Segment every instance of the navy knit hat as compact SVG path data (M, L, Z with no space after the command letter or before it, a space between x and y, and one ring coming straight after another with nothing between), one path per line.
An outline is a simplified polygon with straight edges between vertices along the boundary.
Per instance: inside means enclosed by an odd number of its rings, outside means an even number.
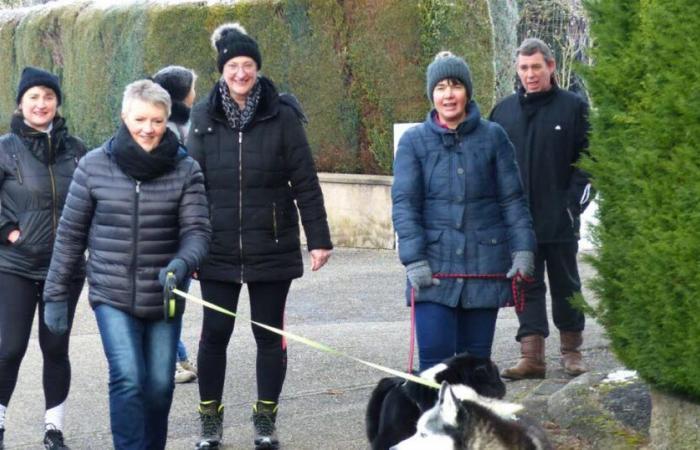
M191 91L195 80L195 76L193 71L184 67L175 65L171 65L160 70L152 77L153 81L163 87L169 94L173 103L178 102L183 102L187 97Z
M223 72L223 67L228 60L238 56L247 56L251 58L256 62L258 71L261 69L262 60L259 48L257 42L247 34L246 30L237 22L235 23L227 23L219 26L211 35L211 43L218 54L218 66L219 72Z
M469 98L473 98L472 91L472 84L469 67L464 59L456 56L448 51L443 51L438 53L432 63L428 66L426 75L427 81L427 95L432 104L433 96L433 91L436 85L441 81L445 79L451 78L459 80L465 87Z
M26 91L36 86L43 86L52 89L56 95L59 107L62 101L63 100L58 77L55 75L42 69L28 66L23 69L18 87L18 93L16 98L16 102L19 106L22 97Z

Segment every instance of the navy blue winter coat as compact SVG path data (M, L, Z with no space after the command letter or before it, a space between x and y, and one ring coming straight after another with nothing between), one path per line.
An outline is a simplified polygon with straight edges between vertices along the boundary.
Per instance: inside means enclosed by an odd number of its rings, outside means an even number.
M516 251L535 251L536 246L531 217L523 193L513 148L503 129L497 124L481 119L477 104L472 100L468 105L468 117L454 130L443 128L434 121L435 112L431 111L423 123L406 131L400 140L394 166L394 183L392 188L393 222L398 235L400 260L405 265L427 259L434 273L505 274L512 264L512 253ZM443 279L438 286L421 289L418 301L429 301L455 307L459 304L464 308L493 308L505 306L512 298L509 280L467 280Z

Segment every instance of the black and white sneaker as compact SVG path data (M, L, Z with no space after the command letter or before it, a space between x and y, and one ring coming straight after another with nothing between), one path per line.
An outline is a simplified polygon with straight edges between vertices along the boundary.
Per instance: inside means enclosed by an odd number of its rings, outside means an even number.
M61 431L52 426L48 426L46 431L44 437L43 443L46 450L70 450L68 446L65 445L63 435Z

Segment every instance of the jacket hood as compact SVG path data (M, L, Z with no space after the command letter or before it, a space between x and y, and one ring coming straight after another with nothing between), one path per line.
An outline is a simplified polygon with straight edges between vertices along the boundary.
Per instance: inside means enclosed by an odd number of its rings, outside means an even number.
M37 130L27 125L21 115L16 114L12 116L11 125L11 131L22 139L31 153L44 164L52 164L55 160L56 155L64 149L64 144L68 131L63 117L56 115L53 121L51 131L48 133ZM51 149L47 149L46 142L46 138L47 134L50 138Z
M435 133L441 135L443 143L446 147L451 147L457 144L459 136L467 135L476 129L479 124L481 119L480 110L477 103L472 99L467 105L467 115L464 121L460 123L455 130L445 128L436 123L435 118L437 114L437 110L433 109L427 114L425 122L429 129Z

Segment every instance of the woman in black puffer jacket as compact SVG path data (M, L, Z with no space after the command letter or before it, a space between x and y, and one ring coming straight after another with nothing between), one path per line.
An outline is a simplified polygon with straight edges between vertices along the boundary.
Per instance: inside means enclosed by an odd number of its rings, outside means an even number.
M27 67L23 70L18 89L17 111L12 117L11 132L0 138L0 284L3 294L0 300L0 449L3 445L5 411L14 390L20 365L28 345L35 309L39 306L39 318L52 313L51 306L46 308L41 296L52 253L56 229L74 170L86 150L82 142L68 133L64 119L56 113L61 103L61 93L58 77L41 69ZM59 336L49 332L41 319L39 325L39 342L44 361L43 383L46 404L46 427L45 442L48 448L63 448L62 432L65 401L69 390L71 374L68 350L69 333ZM83 260L79 260L66 283L65 326L69 330L84 280Z
M181 323L181 315L168 322L163 316L163 285L167 272L173 272L179 286L199 264L207 251L211 231L202 173L196 161L189 157L167 125L171 104L170 96L163 88L147 79L127 85L122 105L123 124L116 134L101 147L90 152L80 163L75 173L58 230L55 247L44 293L45 302L59 304L66 301L68 280L86 248L90 251L87 266L90 304L94 310L110 370L110 413L114 447L118 449L164 449L166 444L168 415L172 399L176 349ZM63 331L60 319L46 322L49 328Z
M298 105L292 96L279 94L271 81L258 73L261 66L261 56L256 42L238 23L219 26L211 38L218 55L218 67L222 75L206 100L193 107L188 143L189 151L200 163L205 174L213 232L210 254L199 271L202 293L207 300L235 312L243 282L248 285L252 319L282 329L287 295L292 279L300 277L303 271L299 235L297 206L306 236L313 270L319 270L330 257L332 246L322 194L310 149L305 134ZM202 448L217 448L222 437L223 423L222 398L226 365L226 349L234 327L234 319L214 311L205 309L198 357L199 375L201 436L198 446ZM255 448L275 448L279 445L275 431L277 404L286 372L286 348L283 338L254 325L253 330L257 346L256 368L258 399L254 407Z

